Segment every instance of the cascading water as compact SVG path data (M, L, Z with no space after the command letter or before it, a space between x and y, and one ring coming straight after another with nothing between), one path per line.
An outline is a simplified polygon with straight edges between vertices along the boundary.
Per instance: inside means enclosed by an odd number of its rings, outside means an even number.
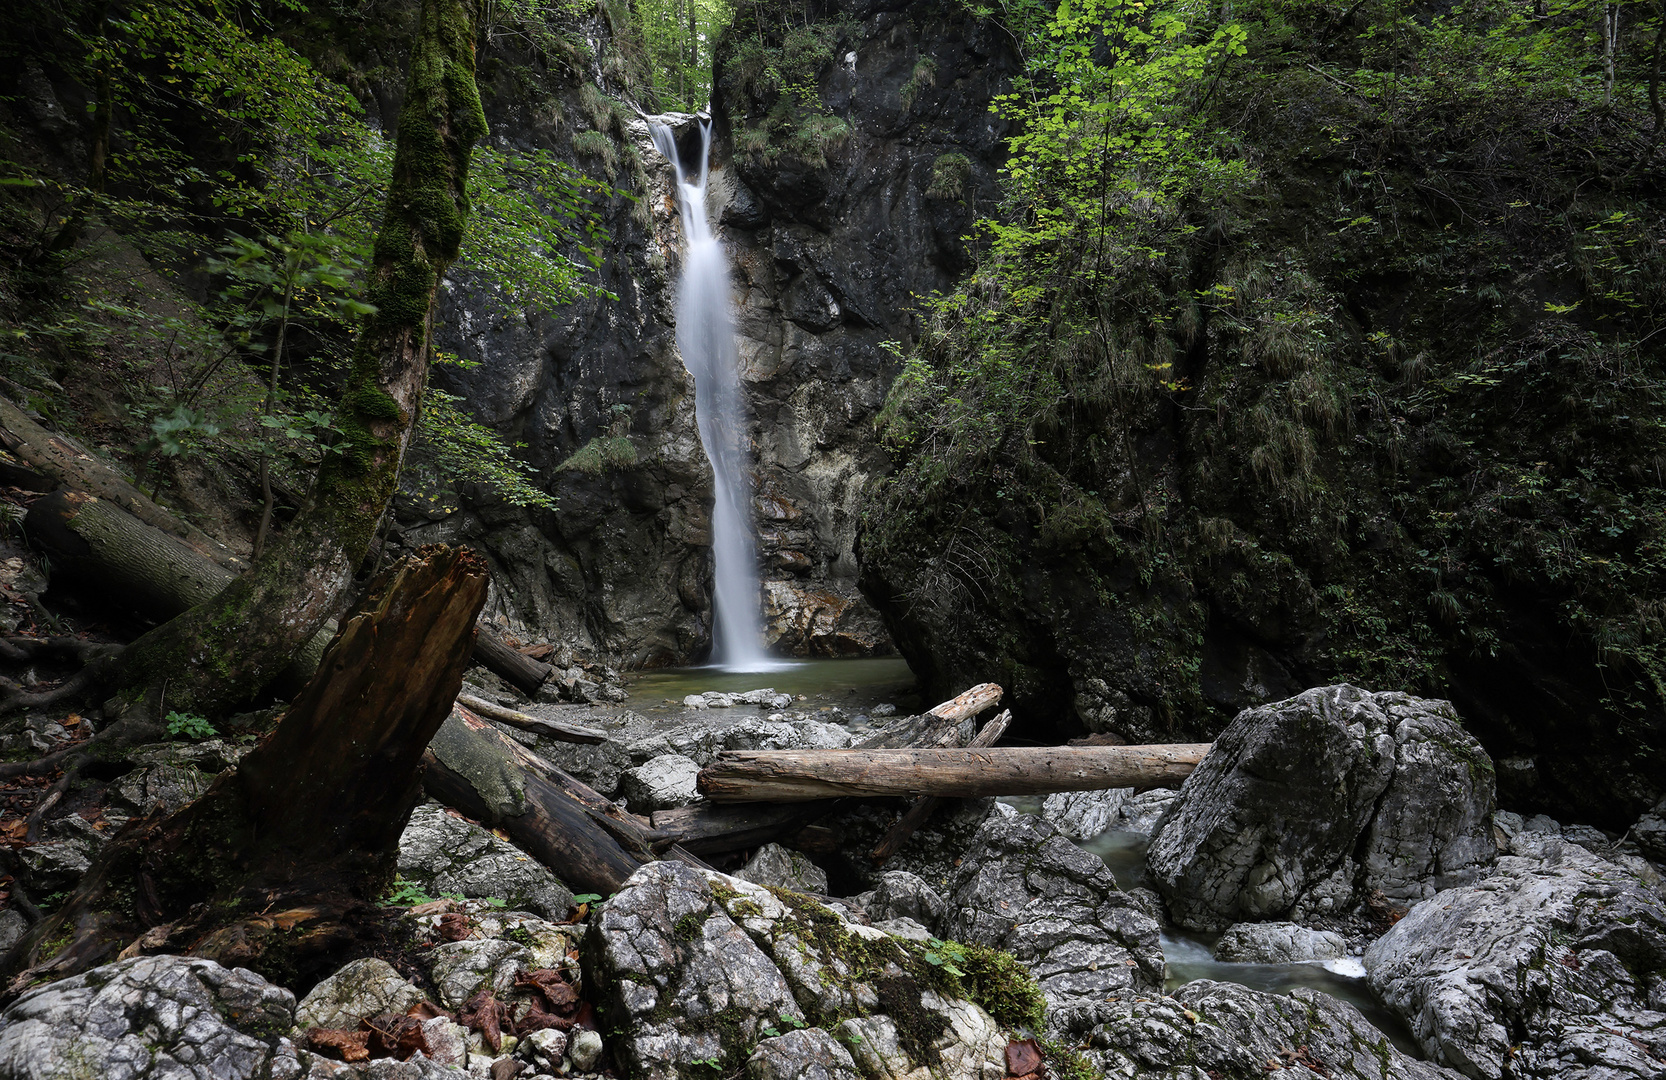
M778 666L761 646L760 589L755 543L747 510L751 496L745 442L745 410L739 382L739 358L734 332L728 262L721 244L710 228L705 209L710 142L710 121L702 118L698 182L691 182L684 172L671 126L649 119L655 145L675 167L685 249L676 307L676 339L685 365L695 380L697 425L714 475L715 499L712 516L714 596L713 662L729 671L766 671Z

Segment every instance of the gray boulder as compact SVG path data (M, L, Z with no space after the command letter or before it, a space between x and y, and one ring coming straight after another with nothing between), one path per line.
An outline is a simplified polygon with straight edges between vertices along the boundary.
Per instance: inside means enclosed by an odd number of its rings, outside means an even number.
M1005 1039L994 1020L971 1001L944 998L920 980L936 970L925 961L926 947L853 922L813 899L669 862L645 864L592 918L584 942L587 975L607 1028L621 1032L614 1045L617 1059L636 1080L665 1080L690 1073L695 1062L716 1062L725 1070L748 1069L764 1076L800 1061L805 1069L844 1077L847 1060L827 1051L827 1025L857 1023L862 1033L840 1030L839 1042L867 1039L873 1062L857 1044L855 1065L869 1075L966 1080L1001 1077ZM812 1028L787 1043L775 1043L759 1058L754 1049L792 1028Z
M1084 1008L1093 1017L1086 1056L1108 1076L1163 1080L1265 1080L1270 1076L1340 1080L1458 1080L1457 1073L1404 1055L1351 1005L1305 987L1286 995L1265 993L1235 984L1200 980L1184 985L1171 996L1131 996Z
M1131 991L1160 991L1166 974L1157 918L1139 894L1122 892L1102 860L1077 846L1042 819L1009 812L991 815L962 854L961 866L951 886L944 936L1008 951L1034 974L1051 1007Z
M947 911L947 903L940 893L915 874L904 871L890 871L880 875L873 890L856 898L856 906L864 910L874 922L909 919L934 932L938 930Z
M827 873L805 855L770 842L760 847L735 876L762 886L788 889L796 892L825 895L828 889Z
M383 1013L403 1014L411 1007L426 1000L426 995L403 977L387 962L377 958L364 958L350 963L315 986L301 1002L296 1012L295 1022L298 1027L316 1027L355 1030L361 1019Z
M438 804L427 804L414 809L400 841L398 871L403 878L418 885L431 895L454 893L469 898L494 897L505 901L509 907L531 911L547 918L564 918L571 905L573 894L541 864L483 828L449 814Z
M1175 922L1197 929L1222 929L1237 921L1281 918L1359 901L1379 889L1390 900L1413 901L1477 879L1497 854L1488 817L1494 806L1494 773L1486 753L1462 729L1450 704L1399 693L1372 693L1340 684L1240 713L1181 787L1178 800L1160 822L1147 856L1148 869ZM1326 890L1325 904L1303 903L1305 893Z
M500 938L451 942L433 947L427 955L430 972L440 1003L449 1009L456 1010L481 989L488 989L501 998L511 987L518 971L535 967L530 951L518 943Z
M205 792L213 779L211 775L191 765L168 762L157 762L143 765L118 779L111 787L112 802L127 808L138 816L159 808L169 813L176 812Z
M119 962L28 991L0 1015L0 1078L7 1080L84 1080L89 1077L183 1080L299 1080L307 1071L311 1056L297 1050L285 1036L295 1024L295 996L244 969L228 969L208 960L154 955Z
M623 772L619 780L618 793L632 811L641 814L688 805L701 799L695 783L701 766L691 758L678 754L662 754Z
M832 1036L820 1028L809 1028L762 1040L747 1061L746 1070L748 1080L862 1080L849 1051Z
M1662 799L1649 813L1643 815L1632 828L1630 835L1643 856L1657 863L1666 864L1666 799Z
M1346 940L1339 933L1309 929L1294 923L1278 923L1251 923L1237 924L1223 933L1216 943L1213 953L1215 959L1225 962L1268 964L1280 964L1337 960L1347 955Z
M1056 793L1046 797L1041 812L1042 817L1072 839L1087 840L1113 830L1149 835L1162 815L1177 797L1178 793L1168 789L1156 789L1136 795L1131 787L1093 791Z
M634 760L641 761L667 753L685 756L704 766L724 750L819 749L849 747L852 741L849 731L841 726L816 720L773 720L756 716L744 716L696 719L634 741L627 746Z
M1475 884L1446 890L1416 906L1367 950L1364 960L1371 986L1407 1023L1431 1057L1475 1078L1532 1077L1598 1080L1666 1075L1666 903L1635 876L1572 843L1546 841L1539 858L1503 857L1492 875Z

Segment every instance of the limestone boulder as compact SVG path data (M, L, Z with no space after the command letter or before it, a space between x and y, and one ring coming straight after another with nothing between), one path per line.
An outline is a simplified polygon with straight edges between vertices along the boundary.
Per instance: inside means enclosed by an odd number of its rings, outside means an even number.
M1266 993L1232 983L1198 980L1180 987L1172 996L1130 996L1089 1007L1092 1018L1085 1056L1109 1077L1138 1077L1144 1080L1263 1080L1270 1076L1340 1080L1460 1080L1457 1073L1404 1054L1352 1006L1313 989L1301 988L1288 995Z
M1597 1080L1666 1076L1666 903L1636 875L1567 841L1543 844L1537 857L1503 856L1491 876L1472 884L1445 890L1417 905L1366 951L1364 962L1372 988L1403 1018L1431 1057L1479 1080L1534 1077Z
M620 776L618 793L633 812L641 814L688 805L701 799L695 781L701 766L691 758L678 754L663 754L624 771Z
M438 804L427 804L414 809L400 840L398 873L431 895L458 894L466 898L497 898L511 908L527 910L547 918L564 918L572 904L572 894L545 866L482 827L452 815Z
M1449 703L1397 693L1371 693L1346 684L1312 689L1292 698L1241 712L1182 786L1174 805L1161 819L1147 856L1150 875L1176 922L1194 929L1217 930L1240 921L1281 919L1318 909L1346 908L1378 891L1391 901L1416 902L1440 889L1474 882L1497 856L1489 818L1495 803L1493 767L1484 750L1462 728ZM1303 904L1307 893L1326 889L1325 905Z
M735 876L759 885L788 889L796 892L825 895L828 889L828 874L804 854L770 842L760 847Z
M1108 867L1040 818L1008 811L992 814L961 854L961 865L950 887L944 936L1007 951L1032 972L1049 1004L1056 1007L1131 991L1160 992L1166 974L1157 917L1139 893L1122 892Z
M301 1002L296 1012L296 1026L356 1030L360 1020L384 1013L403 1014L413 1006L426 1000L426 995L384 960L372 957L353 961L315 986Z
M1213 951L1215 959L1226 962L1265 964L1283 964L1339 960L1347 955L1347 941L1337 932L1310 929L1295 923L1240 923L1226 930L1217 941Z

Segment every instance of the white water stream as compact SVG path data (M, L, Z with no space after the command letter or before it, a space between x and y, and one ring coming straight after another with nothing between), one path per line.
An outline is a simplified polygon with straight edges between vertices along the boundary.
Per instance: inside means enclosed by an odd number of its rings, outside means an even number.
M727 256L708 222L705 205L710 147L710 120L700 119L701 147L697 179L686 175L677 150L675 133L667 123L648 120L655 144L676 170L679 205L686 243L676 306L676 339L684 364L695 380L697 424L714 477L715 499L712 516L714 586L713 663L730 672L772 671L779 664L768 656L762 644L761 591L749 506L751 497L746 440L745 402L741 391Z

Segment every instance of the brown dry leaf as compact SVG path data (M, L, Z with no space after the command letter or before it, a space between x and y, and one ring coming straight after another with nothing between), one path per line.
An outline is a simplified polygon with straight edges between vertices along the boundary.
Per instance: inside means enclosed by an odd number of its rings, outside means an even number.
M414 917L423 917L436 914L442 914L455 911L458 906L456 901L448 898L441 898L412 906L407 910L407 914Z
M1020 1078L1040 1071L1043 1059L1042 1051L1034 1038L1009 1041L1005 1053L1007 1075Z
M561 971L553 969L536 969L517 973L514 984L516 989L530 989L543 998L546 1006L546 1011L560 1015L570 1015L578 1003L578 993Z
M410 1007L406 1015L424 1021L444 1016L448 1017L451 1015L430 1002L424 1000Z
M482 990L467 1001L457 1014L457 1022L468 1029L480 1032L486 1046L495 1056L501 1048L501 1035L507 1015L505 1006L486 990Z
M459 912L448 912L440 916L438 928L439 937L446 942L455 942L469 939L474 933L472 921L467 915Z
M353 1032L335 1029L311 1028L304 1034L304 1042L307 1049L341 1061L351 1063L369 1060L370 1055L368 1048L370 1033L366 1031Z
M565 1031L571 1030L575 1025L574 1019L543 1011L535 1003L515 1025L515 1033L520 1037L537 1030L550 1029Z
M491 1080L513 1080L524 1068L523 1063L516 1061L512 1058L505 1057L493 1062L490 1068L490 1074Z
M368 1048L373 1057L392 1057L402 1062L420 1050L426 1055L431 1052L423 1030L422 1020L406 1015L382 1014L361 1020L361 1028L369 1035Z

